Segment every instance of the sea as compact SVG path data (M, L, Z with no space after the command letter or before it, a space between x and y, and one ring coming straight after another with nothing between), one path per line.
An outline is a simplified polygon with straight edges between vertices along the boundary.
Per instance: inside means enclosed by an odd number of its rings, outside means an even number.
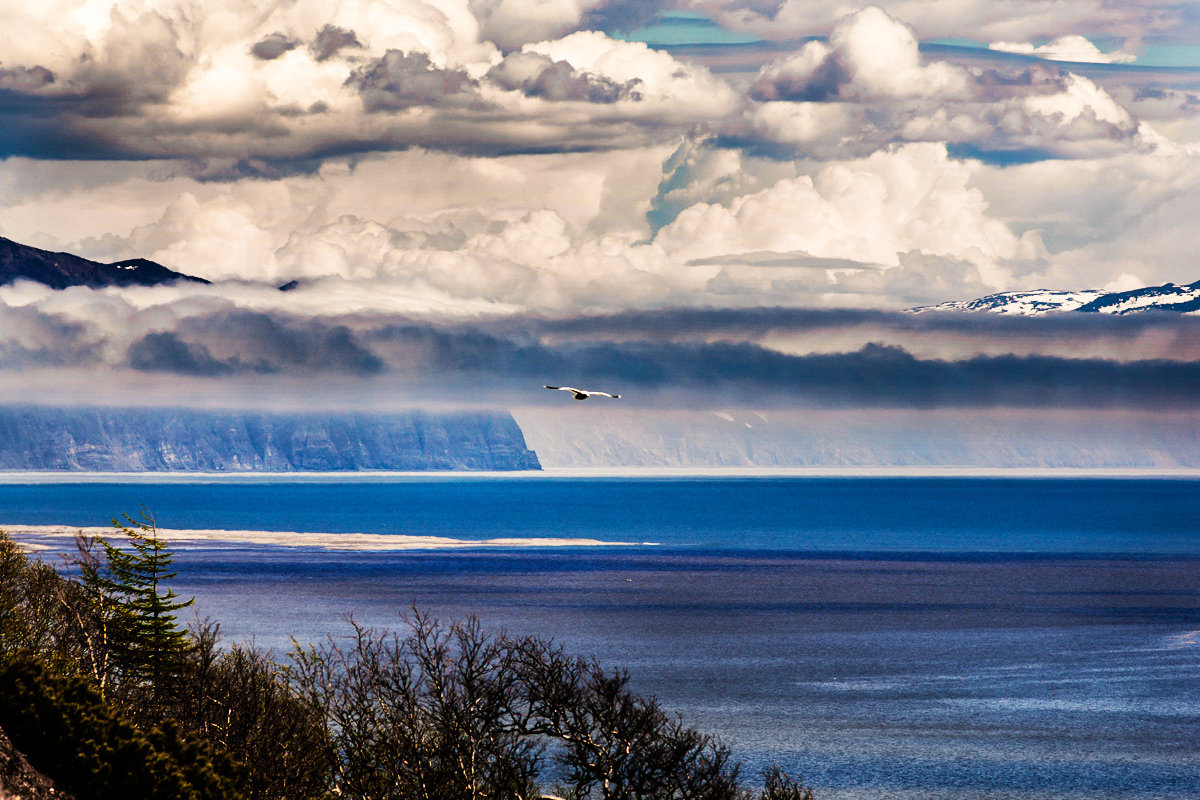
M630 673L635 690L654 697L688 724L722 737L751 778L771 762L799 773L823 800L1079 800L1200 798L1200 479L1179 477L954 477L754 475L587 476L454 474L245 478L0 478L0 524L53 560L70 542L35 526L104 527L116 515L147 509L162 529L210 532L175 544L177 593L196 597L195 613L219 621L227 641L251 642L285 657L292 638L304 643L348 634L350 615L361 624L400 629L414 607L447 621L476 616L487 630L552 637L569 650Z

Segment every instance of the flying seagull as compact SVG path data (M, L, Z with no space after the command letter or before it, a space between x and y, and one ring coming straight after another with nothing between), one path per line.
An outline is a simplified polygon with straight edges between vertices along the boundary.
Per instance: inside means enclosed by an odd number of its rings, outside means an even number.
M611 394L606 392L590 390L584 390L566 386L556 386L544 385L545 388L553 390L559 390L571 392L575 400L585 400L592 396L602 396L616 399L621 396L618 394Z

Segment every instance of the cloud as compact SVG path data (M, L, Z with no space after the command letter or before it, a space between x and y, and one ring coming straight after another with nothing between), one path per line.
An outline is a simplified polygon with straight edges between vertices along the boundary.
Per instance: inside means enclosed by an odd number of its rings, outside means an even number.
M475 84L465 71L440 69L434 66L425 53L405 53L390 49L382 58L372 64L357 69L347 80L347 85L358 91L368 112L399 111L416 106L433 105L456 96L466 99L469 91Z
M0 90L23 94L33 94L55 82L55 76L53 72L42 66L30 67L0 68Z
M232 365L214 358L204 345L189 343L180 339L174 332L148 333L130 345L127 355L129 364L133 369L145 372L165 372L205 377L228 374L234 370Z
M625 312L600 316L526 316L512 313L473 320L375 312L333 315L316 310L305 316L292 309L256 310L189 290L40 292L15 287L0 293L0 366L7 392L36 388L51 403L85 391L96 398L139 396L189 405L229 402L320 406L350 402L395 407L425 403L472 403L493 407L551 401L538 391L546 380L605 382L639 405L709 407L955 407L1195 409L1200 395L1200 319L1178 315L1150 315L1137 318L1074 314L1038 318L764 308Z
M252 45L251 52L255 57L265 61L274 60L298 46L300 41L280 32L274 32Z
M1029 43L1003 42L992 42L987 46L992 50L1034 56L1053 61L1065 61L1087 63L1130 63L1136 60L1137 55L1119 50L1107 53L1102 52L1086 37L1072 34L1060 37L1044 45L1036 46Z
M636 100L641 111L631 110L632 114L697 123L730 114L739 106L738 97L731 87L702 67L676 59L666 52L653 49L642 43L620 41L594 31L581 31L557 40L541 41L523 46L522 53L543 55L554 61L565 61L578 70L609 80L620 86L630 86L636 81L638 90L629 94L630 101Z
M862 156L901 142L933 142L951 145L956 154L1003 163L1060 158L1091 158L1115 154L1133 148L1145 150L1165 146L1167 139L1138 119L1093 80L1050 66L1003 58L964 60L962 64L922 59L914 30L877 7L868 7L839 20L826 40L810 40L792 53L761 66L748 91L757 103L739 119L726 120L719 133L725 143L782 158L806 156L830 159L851 152Z
M812 40L791 56L764 66L751 90L751 95L760 100L822 101L835 99L866 100L940 97L957 98L966 96L970 80L964 70L942 62L922 65L917 40L911 28L875 6L869 6L840 21L832 30L828 43Z
M320 29L310 46L314 59L318 62L324 61L338 54L342 49L349 48L362 49L363 45L354 31L327 24Z
M29 31L27 38L0 36L0 154L66 158L180 158L262 165L259 174L286 173L294 164L350 154L423 146L484 153L610 148L675 138L689 127L736 109L737 94L705 70L639 44L615 41L598 32L551 38L570 29L592 5L571 5L561 25L523 27L538 34L512 45L535 43L552 62L526 80L503 68L485 88L476 83L503 60L499 50L483 31L475 14L518 22L539 17L551 4L442 2L354 0L331 7L313 0L266 6L259 13L231 0L218 0L194 14L179 0L167 0L136 12L120 6L104 19L81 0L62 0L63 12L7 21ZM405 109L439 105L438 114L401 114ZM563 99L582 105L565 114L554 106Z
M922 38L958 37L967 36L985 41L1049 39L1072 34L1138 39L1149 34L1180 42L1195 41L1196 20L1189 0L1173 0L1151 3L1129 3L1116 0L1064 0L1055 3L1038 0L955 0L948 2L928 3L905 0L878 0L874 5L910 23ZM838 0L790 0L763 4L737 0L713 0L704 5L726 27L778 41L825 33L845 15L848 7Z
M1120 279L1148 284L1196 281L1193 262L1178 232L1197 211L1200 160L1184 151L1152 151L1085 160L1056 159L1003 167L956 157L941 144L908 145L861 158L805 162L762 157L701 137L676 148L475 159L419 150L327 164L314 172L216 183L199 181L179 166L160 161L129 169L99 164L55 168L10 160L0 172L8 207L0 209L0 230L10 238L103 261L142 256L209 280L252 279L273 287L295 278L325 282L287 300L292 304L324 304L332 310L385 309L530 309L551 312L707 304L830 305L905 307L1019 289L1104 287ZM792 263L767 267L740 257L761 252L798 254ZM1051 116L1044 123L1059 127L1065 115Z
M574 30L589 11L598 9L604 5L603 0L556 0L550 3L539 0L471 0L471 10L480 21L482 35L506 50L516 49L527 43L556 38Z
M964 259L986 273L996 273L1006 260L1039 257L1042 250L1035 236L1016 236L1001 221L990 218L983 195L971 187L969 169L947 157L944 147L932 145L910 145L891 152L875 154L866 159L823 167L813 175L803 175L739 197L728 205L695 202L660 231L655 241L669 252L690 260L733 252L801 250L818 257L846 259L889 266L900 264L900 254L915 251ZM984 276L990 283L1004 280L993 274Z
M488 72L486 78L505 89L521 91L529 97L539 97L553 101L571 101L597 103L613 103L623 99L641 99L637 92L642 80L635 78L622 85L608 78L579 71L566 61L556 61L539 53L518 52L510 55Z

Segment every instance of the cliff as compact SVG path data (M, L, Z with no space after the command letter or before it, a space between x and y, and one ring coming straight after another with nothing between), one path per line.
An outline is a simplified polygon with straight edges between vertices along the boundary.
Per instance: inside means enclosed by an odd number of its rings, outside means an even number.
M408 412L391 414L336 412L280 413L159 409L66 408L21 406L0 408L0 471L41 470L142 472L146 471L261 472L393 470L512 470L541 469L536 454L527 448L521 429L508 413L475 412L441 413Z

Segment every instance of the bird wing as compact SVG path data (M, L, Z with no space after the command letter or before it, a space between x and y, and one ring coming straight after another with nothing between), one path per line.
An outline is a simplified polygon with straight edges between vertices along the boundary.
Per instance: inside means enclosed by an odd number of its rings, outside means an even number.
M619 398L621 396L618 394L611 394L606 392L598 391L588 391L587 394L592 395L603 396L615 399Z

